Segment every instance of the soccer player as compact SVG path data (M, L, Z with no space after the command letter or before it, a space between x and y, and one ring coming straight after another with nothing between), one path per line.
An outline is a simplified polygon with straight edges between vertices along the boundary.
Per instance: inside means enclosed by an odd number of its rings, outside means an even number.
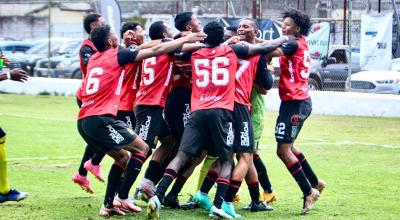
M233 125L235 134L234 149L238 156L238 162L233 170L228 191L224 200L223 206L224 211L234 218L239 216L235 211L232 203L237 192L240 187L242 181L246 176L246 181L249 185L249 189L252 200L250 207L250 211L270 211L272 208L259 201L259 193L257 172L252 161L252 156L254 149L254 138L250 112L251 105L250 98L253 82L256 81L262 89L269 90L272 86L272 75L266 69L268 54L259 54L247 58L239 59L238 69L235 78L235 99L233 115L234 119ZM255 44L256 36L258 29L256 22L252 19L242 19L239 24L238 32L240 39L249 43ZM202 196L211 189L217 172L211 168L200 190L195 196L199 201L199 204L210 204L207 200L208 197ZM288 39L284 37L273 41L266 42L271 48L270 53Z
M88 65L88 73L85 78L85 83L82 88L82 105L79 112L78 119L78 131L94 152L106 153L114 159L114 163L110 169L104 202L98 215L106 217L112 214L125 215L125 212L114 206L113 201L122 175L126 167L125 177L118 191L118 194L126 193L127 188L124 186L129 184L127 181L135 180L146 157L149 146L130 129L126 123L115 119L120 101L121 88L125 72L123 68L126 64L133 63L151 57L156 56L173 51L185 43L204 39L204 33L192 34L177 40L157 45L148 49L137 50L133 50L118 48L118 40L116 35L111 30L109 25L96 27L91 33L91 39L98 51L91 58ZM134 205L129 198L125 199L115 197L118 203L123 204L129 211L136 212L141 212L140 208ZM128 150L131 154L130 161L135 161L127 167L129 157Z
M147 209L147 217L152 218L159 217L159 211L167 189L177 175L178 171L199 155L205 150L214 155L219 157L219 161L220 173L217 181L218 185L213 207L210 209L210 215L232 218L221 209L222 203L222 198L227 192L232 165L232 150L233 138L232 113L234 105L235 81L235 75L237 68L237 56L242 57L248 56L263 52L268 48L259 46L257 47L249 47L253 45L237 45L227 46L221 45L223 38L224 31L222 26L216 22L210 22L204 27L204 31L207 35L205 42L207 47L194 52L191 59L192 69L192 76L191 115L188 123L185 128L179 150L177 155L168 166L156 190L156 195L150 199ZM207 136L213 144L206 146L215 146L209 149L205 149Z
M78 171L72 176L72 181L80 186L84 190L89 193L93 193L94 192L89 180L87 177L87 171L91 172L98 180L104 182L104 179L102 175L101 170L100 163L104 156L103 152L95 154L90 147L86 146ZM84 83L83 80L87 73L87 66L90 58L97 50L90 38L89 37L83 41L80 47L79 53L81 72L82 70L82 84ZM105 20L101 15L97 14L88 14L84 19L84 29L89 36L92 30L98 26L102 26L105 25ZM76 93L77 101L79 107L81 107L81 92L81 86Z
M282 35L295 35L297 39L288 42L280 47L275 55L280 57L280 78L278 87L281 103L279 113L276 124L275 135L277 143L277 154L286 166L298 184L304 195L303 208L300 214L305 214L311 209L326 185L324 181L318 179L311 167L300 150L294 146L294 142L298 135L305 121L311 113L312 106L308 91L309 68L310 64L310 56L305 36L308 35L311 25L309 16L297 10L290 10L283 13Z
M0 203L8 201L19 201L25 199L29 195L25 192L20 192L15 189L11 189L8 181L7 162L6 146L5 145L6 138L6 134L0 126ZM0 70L0 81L9 79L15 81L23 82L27 80L28 76L26 72L21 69L16 68L10 71ZM2 55L0 55L0 59L4 60L7 65L10 62Z
M136 132L153 150L156 146L158 139L160 139L162 144L155 151L150 162L145 174L144 178L139 185L138 190L144 191L146 197L151 198L154 194L155 186L161 178L163 173L162 163L168 164L177 151L175 145L171 139L173 138L165 120L163 117L163 111L166 104L167 97L172 85L171 82L173 70L173 65L176 58L176 52L162 55L161 56L149 58L143 61L142 75L141 85L137 94L135 112L137 120ZM162 21L157 21L152 24L149 29L149 35L152 40L157 40L168 41L172 36L171 28ZM181 51L194 50L204 46L205 45L199 43L190 45L185 44Z

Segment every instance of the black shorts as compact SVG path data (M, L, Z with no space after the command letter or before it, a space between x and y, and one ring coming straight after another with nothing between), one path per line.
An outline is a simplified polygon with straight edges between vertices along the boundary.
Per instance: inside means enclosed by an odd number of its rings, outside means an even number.
M160 138L170 135L170 131L163 117L163 108L159 106L138 105L135 108L136 126L135 131L138 135L140 137L153 149L155 148Z
M311 114L312 108L311 98L307 98L309 99L304 100L282 101L280 106L279 115L277 119L275 131L275 135L277 143L287 144L289 143L293 143L297 137L302 127L304 122L308 117Z
M181 141L185 125L186 125L189 120L190 114L190 108L191 90L185 88L181 88L177 87L172 89L168 96L165 109L165 119L171 132L179 146L180 141Z
M0 138L4 137L6 134L2 129L0 126Z
M111 116L91 116L78 120L78 130L80 134L91 149L92 150L97 153L105 153L111 151L111 150L118 151L134 141L138 137L131 128L129 128L127 124L122 121L118 120Z
M250 113L248 106L240 104L235 102L233 116L234 120L233 121L234 133L235 131L234 152L237 153L252 153L254 150L254 136L251 118Z
M133 130L135 129L136 125L136 120L135 115L133 111L119 111L118 110L116 119L124 122Z
M192 112L188 123L184 130L182 140L179 149L180 150L191 155L196 156L200 155L203 150L208 150L210 155L218 156L221 161L225 161L229 159L233 151L234 134L232 120L232 112L225 109L207 109L205 110L199 110Z

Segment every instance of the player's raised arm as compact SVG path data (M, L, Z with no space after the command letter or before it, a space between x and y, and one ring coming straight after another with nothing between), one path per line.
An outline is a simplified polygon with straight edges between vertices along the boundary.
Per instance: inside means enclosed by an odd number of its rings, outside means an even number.
M157 56L171 52L182 46L184 45L182 44L200 41L204 40L206 36L204 33L200 32L201 33L191 33L186 36L169 42L165 42L152 47L147 49L139 50L137 55L135 59L135 61L139 61L150 57Z
M262 42L264 43L256 44L252 44L245 42L240 42L237 44L246 44L248 47L248 54L249 56L259 54L267 54L273 51L283 44L284 43L288 41L289 37L285 36L282 36L278 38L273 40Z

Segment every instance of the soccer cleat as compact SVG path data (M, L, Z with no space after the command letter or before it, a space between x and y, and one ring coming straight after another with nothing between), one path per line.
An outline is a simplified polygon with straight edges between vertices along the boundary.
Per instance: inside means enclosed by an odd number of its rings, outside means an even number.
M170 193L164 198L163 205L166 207L168 207L172 209L180 208L180 206L178 198L176 195Z
M235 210L234 206L233 206L232 202L223 202L222 207L223 211L224 211L232 217L235 218L241 218L241 215L236 213Z
M141 212L141 208L137 206L133 203L132 199L128 197L127 199L121 199L118 195L114 198L113 205L121 210L128 212L136 213L140 213Z
M90 182L86 176L81 176L78 171L73 175L72 180L73 182L77 184L84 190L89 193L93 193L94 192L92 186L91 188Z
M156 189L154 183L152 181L145 178L140 182L140 183L138 187L143 192L144 196L144 198L152 198L155 194Z
M313 188L311 189L311 193L307 196L304 197L303 202L303 208L301 212L302 215L304 215L308 213L312 208L314 204L317 200L320 194L319 191Z
M161 206L161 204L157 196L153 196L149 201L147 207L147 219L159 219L160 212Z
M194 200L192 194L185 204L183 204L179 207L185 210L193 209L198 208L199 208L199 206Z
M24 199L28 197L28 194L25 192L20 192L14 189L12 189L6 194L0 194L0 203L2 203L8 201L19 201Z
M91 160L89 160L84 163L84 168L95 176L96 178L97 179L102 182L105 182L104 177L103 178L102 173L100 165L93 165Z
M269 192L265 192L260 196L262 196L262 200L267 203L272 203L277 201L278 200L277 193L273 191L274 192L268 193Z
M210 209L209 213L209 217L213 219L223 218L224 219L235 219L232 216L227 213L222 209L218 209L217 207L213 206Z
M115 215L122 216L126 215L126 213L122 211L118 208L117 207L107 208L103 205L101 206L103 207L101 207L98 215L101 217L107 218L107 217Z
M252 202L250 205L250 210L251 212L268 211L273 211L273 207L269 206L262 202Z
M240 198L240 194L236 194L233 200L233 202L240 202L241 196Z
M320 195L324 189L325 187L326 189L326 184L327 186L326 182L320 179L318 180L318 184L315 186L313 188L319 191Z
M193 200L197 203L199 204L200 208L202 208L208 211L209 211L212 205L209 197L208 194L204 193L203 193L200 191L199 191L193 196Z

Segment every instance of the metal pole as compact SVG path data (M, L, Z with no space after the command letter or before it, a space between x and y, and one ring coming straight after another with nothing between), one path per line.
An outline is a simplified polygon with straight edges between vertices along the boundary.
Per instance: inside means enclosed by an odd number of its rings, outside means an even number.
M184 12L186 12L187 9L185 8L187 7L186 4L186 0L182 0L182 7Z
M381 13L381 0L378 0L378 13Z
M257 2L258 1L254 0L252 2L252 18L255 19L256 19L257 13Z
M297 0L297 8L299 11L300 5L300 0Z
M228 0L225 0L225 17L228 17L229 15L229 9L228 4Z
M397 11L397 7L394 0L391 0L392 5L394 12L395 17L397 25L395 26L397 27L396 34L396 39L395 43L396 41L395 48L393 54L394 57L396 58L399 52L398 50L399 48L399 38L400 24L400 20L399 15Z
M347 0L344 0L343 13L343 45L347 44L346 43L346 34L347 18L346 16L347 12Z
M349 0L349 29L348 40L349 50L348 67L348 82L346 90L349 91L351 90L351 82L352 66L352 4L353 0Z
M51 77L50 69L51 63L51 58L50 60L51 54L51 0L48 0L48 31L48 64L47 73L48 77Z

